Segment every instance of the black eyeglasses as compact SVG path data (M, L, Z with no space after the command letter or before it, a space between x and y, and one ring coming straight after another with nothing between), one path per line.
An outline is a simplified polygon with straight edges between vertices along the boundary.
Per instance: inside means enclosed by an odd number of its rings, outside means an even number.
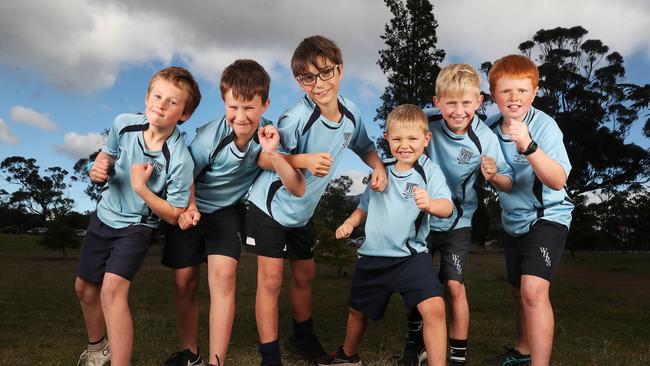
M303 86L310 86L315 84L318 77L323 81L329 80L334 76L335 72L339 65L339 64L323 69L319 73L315 74L309 73L304 73L297 77Z

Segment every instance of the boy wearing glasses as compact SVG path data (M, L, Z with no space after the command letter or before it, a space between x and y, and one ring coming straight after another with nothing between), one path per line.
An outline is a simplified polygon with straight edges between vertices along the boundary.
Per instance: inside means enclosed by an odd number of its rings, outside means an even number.
M256 318L260 342L259 349L262 359L261 365L282 365L278 337L278 297L281 289L284 259L289 259L292 273L290 296L293 312L293 333L285 343L285 348L312 362L316 362L325 352L314 332L311 310L311 283L315 274L313 251L315 243L311 217L337 166L340 162L345 148L349 147L373 169L369 185L373 190L383 191L387 184L386 171L375 150L374 145L368 137L358 109L351 101L338 95L339 84L342 77L342 61L341 52L334 42L322 36L313 36L303 40L294 51L291 64L292 71L305 95L296 105L284 112L277 122L282 144L287 156L292 166L305 169L306 191L302 197L293 196L283 186L264 154L260 156L259 165L265 169L253 184L249 198L251 204L247 216L246 250L258 255L258 280L256 298Z

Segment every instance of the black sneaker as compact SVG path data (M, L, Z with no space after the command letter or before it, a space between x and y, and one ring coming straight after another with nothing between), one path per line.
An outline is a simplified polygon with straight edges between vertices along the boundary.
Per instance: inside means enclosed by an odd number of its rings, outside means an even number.
M313 337L304 339L298 338L294 333L284 342L284 348L289 351L313 363L318 361L323 356L327 355L324 349L315 335Z
M531 365L531 359L530 354L522 354L514 348L504 347L505 352L499 356L486 359L486 361L493 365L497 366L524 366Z
M204 366L204 364L200 354L196 354L192 353L189 349L184 349L184 350L172 353L164 363L163 366Z
M317 363L319 366L330 365L353 366L361 366L362 363L358 354L350 356L345 355L342 345L341 347L340 345L336 352L332 352L323 356L318 359Z
M418 366L427 364L427 355L426 350L423 344L407 337L399 364L401 366Z

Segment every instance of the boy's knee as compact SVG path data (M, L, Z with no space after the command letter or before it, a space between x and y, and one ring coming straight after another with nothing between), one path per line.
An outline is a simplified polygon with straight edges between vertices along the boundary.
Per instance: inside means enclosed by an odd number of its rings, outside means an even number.
M101 286L100 297L103 305L113 303L122 299L125 301L127 300L129 284L127 280L122 280L127 282L122 284L122 281L113 279L109 280L105 279Z
M466 297L465 286L461 283L457 281L451 280L446 282L447 291L450 297L454 300L461 299Z
M445 321L445 305L444 300L440 297L434 297L423 301L418 305L418 309L422 316L424 322L432 322Z
M282 273L267 273L266 275L261 277L258 284L259 289L265 292L270 293L279 293L281 288L282 282Z
M315 277L315 266L312 262L312 265L308 265L294 266L292 269L292 280L295 286L309 286Z
M175 270L175 290L177 295L182 297L194 294L198 291L198 273L189 269L183 269L181 270Z
M532 306L536 306L540 304L548 301L548 294L546 286L539 286L532 284L522 285L520 295L523 305L528 307Z
M228 269L229 270L218 268L220 269L210 270L208 274L209 278L209 283L210 291L230 291L235 289L236 279L236 271Z
M77 276L74 286L75 292L80 301L86 303L90 303L95 302L99 300L99 295L100 295L98 286L88 282L78 277Z

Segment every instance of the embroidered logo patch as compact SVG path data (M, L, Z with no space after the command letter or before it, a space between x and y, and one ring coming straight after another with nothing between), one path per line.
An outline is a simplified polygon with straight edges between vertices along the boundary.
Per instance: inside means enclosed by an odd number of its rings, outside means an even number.
M352 136L352 133L348 132L345 132L343 135L344 140L343 143L343 147L344 149L348 147Z
M406 183L403 190L402 194L405 199L409 199L414 197L414 189L417 185L414 183Z
M472 151L468 149L463 147L460 151L458 157L457 155L457 160L458 164L469 164L473 155Z

